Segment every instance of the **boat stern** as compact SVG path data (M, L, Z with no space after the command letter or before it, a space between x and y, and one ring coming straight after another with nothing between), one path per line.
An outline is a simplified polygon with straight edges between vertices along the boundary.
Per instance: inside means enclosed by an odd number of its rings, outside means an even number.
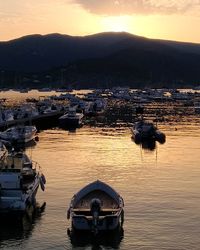
M92 231L90 232L101 231L109 231L114 230L119 227L118 226L122 225L123 218L123 211L122 209L118 209L118 211L108 211L102 210L97 219L95 219L90 213L89 215L89 211L85 211L85 213L83 214L72 212L72 226L75 230Z

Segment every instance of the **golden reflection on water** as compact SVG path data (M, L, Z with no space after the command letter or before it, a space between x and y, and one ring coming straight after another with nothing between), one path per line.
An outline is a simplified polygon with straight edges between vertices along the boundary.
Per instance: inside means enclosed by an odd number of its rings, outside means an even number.
M40 140L33 149L27 149L28 153L32 155L32 159L40 163L47 179L46 191L38 193L38 202L46 201L47 205L40 223L36 224L32 233L23 243L27 249L32 249L32 246L38 247L40 241L40 249L72 249L71 241L66 234L67 228L70 227L70 222L66 220L66 210L73 194L89 182L99 179L114 187L123 197L125 201L124 239L119 243L119 249L198 249L200 230L198 223L200 214L200 172L199 168L200 164L199 152L200 148L199 127L197 123L192 125L160 125L161 130L166 133L166 142L162 144L157 143L154 150L143 149L140 145L136 145L131 139L131 134L128 128L114 129L90 128L84 127L73 132L56 129L41 131L39 135ZM113 249L105 245L103 249ZM82 249L91 249L89 245Z

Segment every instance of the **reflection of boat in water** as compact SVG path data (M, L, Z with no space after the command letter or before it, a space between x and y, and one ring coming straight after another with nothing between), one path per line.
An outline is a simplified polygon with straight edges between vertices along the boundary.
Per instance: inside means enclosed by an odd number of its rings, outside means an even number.
M30 205L34 205L35 201L35 197L39 186L39 184L44 192L46 180L44 176L41 172L39 165L35 162L33 163L25 153L19 152L11 152L7 157L5 161L2 165L0 171L0 213L24 213Z
M75 108L69 108L69 111L65 114L59 118L59 122L60 126L65 128L66 126L67 128L70 127L75 128L80 126L82 122L83 114L84 113L77 113Z
M0 138L4 140L9 141L12 143L26 143L34 139L36 134L37 130L35 126L15 126L10 128L9 128L3 132L0 132Z
M137 122L136 122L131 129L132 135L133 138L136 143L138 143L149 140L153 140L157 141L161 143L164 143L165 141L165 134L158 130L156 126L152 123L150 122L146 122L142 120Z
M115 190L108 185L98 180L89 184L83 188L77 193L72 198L68 212L68 219L71 217L73 229L78 230L84 231L88 231L92 232L96 234L100 231L107 231L114 230L120 226L123 222L123 213L124 215L123 208L124 204L123 199Z
M124 231L122 227L118 227L116 230L107 232L101 232L94 236L94 234L82 231L78 231L68 230L68 235L70 238L71 243L73 247L85 247L91 245L92 248L91 249L104 249L105 246L107 248L118 249L121 242L124 236Z
M139 141L135 141L133 137L132 139L134 142L142 147L142 149L151 151L155 150L156 146L156 140L154 139Z
M32 206L27 209L27 213L22 216L23 217L15 216L5 216L1 214L0 215L0 221L1 219L0 228L0 241L4 246L4 241L6 246L8 248L14 249L13 242L15 242L15 247L19 247L15 249L19 249L23 247L21 245L23 240L27 238L31 235L34 228L38 221L42 219L43 212L45 211L46 203L44 203L40 206L38 202L34 208Z
M151 151L155 149L156 147L156 141L154 140L147 140L149 141L145 141L141 142L141 145L143 149L146 149Z

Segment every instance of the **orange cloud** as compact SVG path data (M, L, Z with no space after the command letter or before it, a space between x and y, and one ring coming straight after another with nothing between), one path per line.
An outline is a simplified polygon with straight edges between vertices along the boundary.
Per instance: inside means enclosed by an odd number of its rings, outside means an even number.
M187 13L188 11L192 11L200 7L200 0L103 0L99 1L89 0L73 0L73 2L80 4L83 8L92 13L104 15L121 15L144 14L166 14L183 13Z

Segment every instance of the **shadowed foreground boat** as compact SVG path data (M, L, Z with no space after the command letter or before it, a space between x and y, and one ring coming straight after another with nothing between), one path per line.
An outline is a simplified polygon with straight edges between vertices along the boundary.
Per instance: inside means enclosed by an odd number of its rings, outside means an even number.
M100 231L110 231L116 229L123 224L124 217L124 213L123 209L124 205L123 198L112 188L108 185L98 180L89 184L83 188L77 193L73 197L70 204L67 215L69 220L71 215L72 228L76 230L88 231L92 232L96 234Z
M21 214L25 213L28 207L35 204L35 198L39 185L44 192L46 180L44 176L41 172L41 170L38 164L31 161L25 153L19 152L11 152L3 162L1 162L0 169L0 214L5 214L12 213Z

